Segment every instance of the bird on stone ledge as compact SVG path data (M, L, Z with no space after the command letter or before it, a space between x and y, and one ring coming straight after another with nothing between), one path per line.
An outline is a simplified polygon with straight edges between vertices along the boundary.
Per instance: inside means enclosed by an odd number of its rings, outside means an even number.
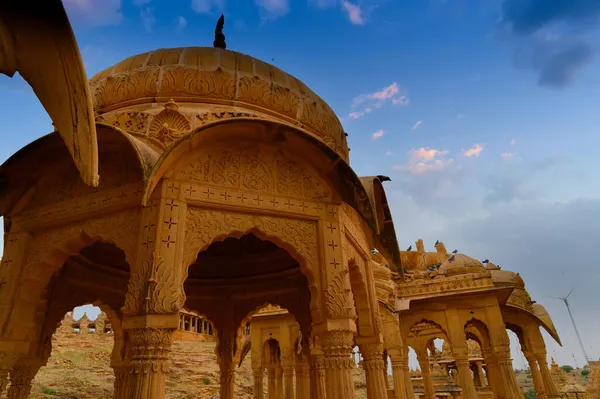
M216 48L226 49L225 35L223 34L224 20L224 15L222 14L217 23L215 30L215 39L212 45Z
M375 176L381 181L379 182L391 181L391 178L387 176L379 175Z

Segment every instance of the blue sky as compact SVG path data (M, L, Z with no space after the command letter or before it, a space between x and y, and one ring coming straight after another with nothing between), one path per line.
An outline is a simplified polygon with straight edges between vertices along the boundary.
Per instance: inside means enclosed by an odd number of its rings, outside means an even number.
M64 0L86 65L88 77L133 54L164 47L211 46L216 19L223 11L228 48L260 58L300 78L331 105L348 131L352 165L359 175L386 174L393 180L386 184L401 247L405 248L421 236L429 248L439 238L449 247L482 259L486 258L523 275L531 295L549 309L566 346L562 349L550 344L549 352L565 363L584 362L563 304L547 296L565 294L575 286L572 303L589 354L600 358L600 292L600 270L594 263L600 232L600 188L598 173L600 73L598 56L600 0L265 0ZM0 125L3 131L0 162L34 139L52 130L50 120L23 79L0 76Z

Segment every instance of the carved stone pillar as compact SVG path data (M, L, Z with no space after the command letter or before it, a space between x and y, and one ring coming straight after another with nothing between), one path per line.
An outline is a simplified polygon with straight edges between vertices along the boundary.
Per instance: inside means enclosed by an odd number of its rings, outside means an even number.
M220 399L233 399L235 396L234 392L235 382L235 367L232 361L226 361L224 360L219 362L220 370Z
M268 398L271 399L278 399L277 392L277 384L276 365L274 364L270 364L267 370L268 386Z
M508 399L521 399L524 397L516 378L510 354L510 347L500 349L496 348L496 355L498 359L498 365L505 391L506 397Z
M12 353L0 353L0 397L2 397L8 385L8 379L10 371L14 366L17 360L17 355Z
M359 346L362 355L364 359L363 364L366 376L367 392L367 397L370 399L387 398L387 385L385 381L386 375L385 364L383 360L383 345L380 343L373 343L371 344L364 344Z
M405 385L404 368L403 356L400 350L390 350L388 353L391 361L392 371L392 376L394 384L395 399L408 399L407 390ZM414 399L414 396L410 398L410 399Z
M253 367L253 372L254 384L253 393L254 399L264 399L263 385L264 373L264 369L261 365Z
M536 397L539 399L547 399L547 395L545 389L544 384L537 361L533 353L529 352L524 352L525 358L527 359L531 372L533 380L536 393Z
M424 388L424 395L425 399L435 399L435 390L431 374L429 357L425 348L420 350L416 351L417 357L420 367L423 380Z
M505 398L505 388L503 384L497 359L495 355L491 352L483 350L483 355L486 365L487 376L488 384L495 396L499 398Z
M283 371L280 364L276 367L276 374L275 372L276 378L276 398L279 399L283 399Z
M356 367L351 357L354 340L354 336L352 331L329 331L322 334L321 339L322 349L324 353L327 398L351 398L355 397L355 391L352 370Z
M310 360L310 399L326 399L326 383L325 360L325 356L320 352L318 353L311 353Z
M294 370L293 366L286 366L282 368L283 380L283 399L295 399L294 388Z
M131 348L131 361L132 371L129 377L130 395L130 399L163 399L165 396L165 376L169 368L169 357L173 333L176 329L149 328L133 329L129 330L129 337Z
M477 361L475 364L476 368L475 375L479 382L479 385L477 386L484 387L485 385L485 378L483 370L483 366L481 361Z
M540 372L544 386L546 395L549 399L560 398L560 394L556 388L549 372L549 368L547 362L545 349L544 351L534 352L535 357L538 363Z
M470 364L468 358L468 351L466 347L465 348L455 349L453 350L453 354L455 359L455 363L457 368L459 381L462 391L462 397L465 399L477 399L478 397L473 378L471 372Z
M415 395L412 382L410 376L410 372L408 354L408 347L405 347L403 354L403 362L402 366L404 379L404 384L406 392L407 399L414 399Z
M10 372L10 386L7 393L7 399L28 399L31 389L31 383L42 364L33 364L28 362L23 364L17 363Z
M301 355L297 357L296 365L295 369L296 381L296 399L310 399L310 373L308 361L306 354L302 353Z
M132 370L132 365L128 362L122 362L122 363L111 365L114 371L115 377L113 395L113 399L127 399L130 397L129 392L130 385L129 380Z

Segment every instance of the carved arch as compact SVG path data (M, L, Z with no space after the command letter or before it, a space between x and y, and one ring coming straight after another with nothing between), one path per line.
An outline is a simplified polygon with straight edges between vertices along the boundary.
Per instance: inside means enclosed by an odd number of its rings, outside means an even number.
M313 155L320 158L320 162L325 168L323 175L327 174L335 177L335 182L342 200L355 208L373 230L377 232L377 220L375 212L364 187L356 174L350 167L337 153L320 141L298 127L290 124L252 115L242 115L236 118L226 119L220 119L207 123L175 141L158 159L148 180L143 198L143 204L147 204L152 194L160 181L176 162L186 153L192 151L208 141L214 140L218 133L215 128L222 126L232 126L242 123L256 134L265 136L265 132L270 132L273 136L273 140L284 138L305 145L312 146L315 150Z
M248 234L253 234L263 240L272 242L287 251L289 255L297 261L303 274L307 279L311 296L310 307L313 324L322 321L321 309L319 254L317 227L316 222L312 221L254 214L241 213L192 207L188 207L187 212L184 250L182 279L180 283L182 292L184 292L183 286L187 278L189 267L195 260L198 254L206 249L214 242L223 241L227 238L232 237L239 238Z
M482 350L487 350L491 349L491 339L488 327L482 320L473 317L465 323L464 328L465 333L468 340L470 338L478 342Z
M23 334L12 330L17 327L11 322L13 314L20 314L19 319L33 321L35 311L53 274L59 271L69 257L78 254L80 250L95 242L104 242L113 244L123 250L128 264L133 266L139 219L139 209L130 210L53 229L46 230L33 235L28 250L21 281L18 281L20 294L15 299L2 330L6 335L11 336L15 334L22 336ZM22 297L26 294L27 300Z

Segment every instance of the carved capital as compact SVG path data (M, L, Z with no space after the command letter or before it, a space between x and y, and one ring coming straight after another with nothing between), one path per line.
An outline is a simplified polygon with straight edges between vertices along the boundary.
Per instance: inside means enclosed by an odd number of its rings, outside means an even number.
M321 341L323 350L325 355L325 369L350 369L356 367L352 358L351 359L352 348L354 341L354 337L352 331L329 331L321 335Z
M360 346L360 350L363 357L364 358L363 367L368 370L379 370L377 369L385 370L385 363L383 359L383 345L380 343L375 343L371 344L364 344Z
M132 365L134 373L163 372L168 372L170 350L174 329L145 328L129 330L131 335L130 338Z

